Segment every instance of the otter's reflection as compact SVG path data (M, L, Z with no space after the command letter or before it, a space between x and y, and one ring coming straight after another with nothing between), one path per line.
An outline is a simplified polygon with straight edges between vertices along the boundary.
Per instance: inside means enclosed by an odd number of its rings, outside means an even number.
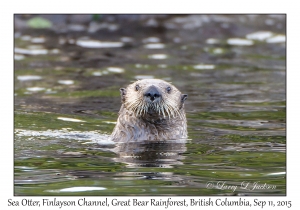
M114 147L114 152L118 154L118 157L114 161L125 163L127 164L127 167L157 167L172 168L173 165L184 164L180 161L185 157L181 154L186 151L186 139L182 140L154 141L133 142L121 143L117 143L115 149Z

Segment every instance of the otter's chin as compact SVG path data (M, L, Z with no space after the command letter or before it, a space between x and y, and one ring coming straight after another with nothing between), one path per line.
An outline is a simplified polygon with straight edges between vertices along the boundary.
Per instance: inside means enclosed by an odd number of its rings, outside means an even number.
M149 107L146 113L152 115L157 115L160 113L153 107Z

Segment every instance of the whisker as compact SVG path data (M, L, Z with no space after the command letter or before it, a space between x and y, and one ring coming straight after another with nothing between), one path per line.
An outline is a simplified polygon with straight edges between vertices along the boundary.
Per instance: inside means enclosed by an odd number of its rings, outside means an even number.
M169 110L170 110L168 105L166 104L165 103L165 107L167 114L168 112L168 117L170 120L170 114Z
M167 116L169 119L178 117L180 119L184 119L184 117L182 113L179 109L179 105L178 105L177 101L173 100L170 98L166 98L162 99L158 102L150 103L144 101L144 99L137 98L133 100L125 103L125 107L129 110L130 110L138 117L147 115L147 114L150 108L151 109L155 112L156 112L158 116L163 116L164 120Z

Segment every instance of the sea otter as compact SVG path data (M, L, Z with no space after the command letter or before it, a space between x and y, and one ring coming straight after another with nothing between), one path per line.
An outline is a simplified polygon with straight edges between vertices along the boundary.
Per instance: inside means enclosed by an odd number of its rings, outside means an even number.
M175 86L165 81L158 79L142 79L144 80L139 80L131 84L126 88L120 88L122 106L121 106L117 122L110 139L116 142L142 141L147 140L160 141L180 139L184 139L187 138L187 125L184 107L184 103L187 98L187 94L182 94Z

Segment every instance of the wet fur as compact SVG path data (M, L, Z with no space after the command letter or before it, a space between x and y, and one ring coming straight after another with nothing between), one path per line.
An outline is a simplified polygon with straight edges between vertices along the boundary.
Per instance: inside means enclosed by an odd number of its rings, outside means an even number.
M159 141L163 140L182 139L187 138L187 127L184 106L184 102L187 96L188 95L181 94L177 88L170 84L162 80L154 79L145 79L143 80L139 80L125 88L120 88L121 94L122 104L117 122L117 123L111 136L112 141L121 142L151 140ZM155 86L161 93L161 98L155 103L150 103L144 96L144 91L151 86ZM168 92L168 87L172 90Z

